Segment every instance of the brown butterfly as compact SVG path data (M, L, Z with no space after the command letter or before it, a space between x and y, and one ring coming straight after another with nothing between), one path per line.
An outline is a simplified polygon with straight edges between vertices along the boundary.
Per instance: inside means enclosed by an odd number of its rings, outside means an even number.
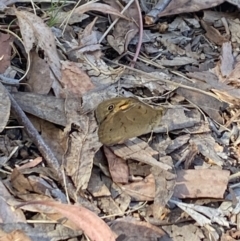
M105 101L99 104L96 110L96 116L99 126L98 134L100 142L106 145L112 145L122 143L128 139L134 137L146 134L152 131L155 126L159 125L161 118L164 114L165 110L164 108L160 108L156 109L134 98L116 97Z

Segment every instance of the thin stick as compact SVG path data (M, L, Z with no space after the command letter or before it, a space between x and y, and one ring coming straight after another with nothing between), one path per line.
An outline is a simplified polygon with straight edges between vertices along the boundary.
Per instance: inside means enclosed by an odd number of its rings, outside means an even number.
M120 18L116 18L113 22L105 32L100 39L98 43L100 44L103 40L105 37L110 31L117 22L119 19ZM136 0L131 0L131 2L130 0L126 6L125 6L121 12L122 15L126 10L131 5L133 1L134 1Z
M240 172L238 172L233 174L229 177L229 181L231 181L240 177Z
M13 113L17 119L19 123L25 127L25 130L27 134L31 139L38 149L41 154L44 158L49 166L54 170L55 174L63 188L68 190L69 194L74 201L76 198L76 190L74 186L72 184L67 176L63 176L60 166L60 165L57 159L51 150L46 144L42 137L35 128L24 112L22 110L18 104L12 96L8 91L6 88L7 92L11 101L11 108ZM63 181L65 178L66 185L67 186L65 186Z
M131 64L131 67L134 68L136 62L139 55L142 44L143 32L143 28L142 17L141 10L138 0L135 0L135 2L137 9L139 17L139 39L137 47L133 60Z
M173 85L177 87L180 87L191 90L210 96L216 99L221 101L217 96L209 92L203 91L205 90L197 89L197 88L182 84L178 83L172 81L159 78L149 73L147 73L141 70L132 68L129 66L118 63L115 62L108 59L109 58L102 57L102 59L113 64L118 64L116 65L121 66L127 69L131 70L144 76L146 76L151 79L149 82L154 81L160 81L168 84Z
M11 101L12 111L15 116L20 124L24 126L26 132L33 142L38 148L40 152L47 162L48 165L56 171L57 171L57 175L59 178L59 174L60 166L58 161L54 155L51 150L46 144L39 133L38 132L22 110L17 103L10 93L9 92L9 97Z
M65 26L63 28L62 35L62 37L65 32L65 30L70 19L75 10L79 5L81 1L82 0L79 0L72 10L71 10L70 14L66 17L60 25L61 28L65 22ZM87 2L86 4L88 4Z

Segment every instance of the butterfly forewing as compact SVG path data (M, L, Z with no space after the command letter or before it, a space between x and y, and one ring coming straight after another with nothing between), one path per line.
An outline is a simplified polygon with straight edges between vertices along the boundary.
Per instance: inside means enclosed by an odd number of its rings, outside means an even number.
M97 118L100 118L101 120L98 132L99 139L103 144L107 145L111 145L124 142L127 139L151 132L154 126L159 123L162 115L162 111L152 108L152 107L132 98L118 98L118 101L115 102L116 98L112 99L114 100L109 100L109 103L103 103L106 104L114 104L115 109L109 112L104 118L96 113Z

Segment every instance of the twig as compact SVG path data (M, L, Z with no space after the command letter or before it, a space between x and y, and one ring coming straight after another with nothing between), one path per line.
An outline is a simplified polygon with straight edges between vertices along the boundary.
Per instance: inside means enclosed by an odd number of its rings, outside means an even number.
M33 10L34 14L37 15L35 6L33 0L30 0Z
M100 44L105 37L110 31L117 22L119 19L120 18L116 18L113 22L105 32L102 36L98 42ZM122 15L126 10L131 5L133 1L136 1L134 0L130 0L126 6L125 6L121 12Z
M240 172L238 172L233 174L229 177L229 181L231 181L240 177Z
M5 84L12 85L19 85L19 80L17 79L7 77L2 74L0 74L0 78L2 81L1 82Z
M132 68L129 66L118 63L115 62L108 59L109 58L102 57L102 59L106 61L116 65L121 66L129 70L131 70L142 75L142 76L146 76L150 79L149 82L152 81L159 81L178 87L180 87L191 90L210 96L216 99L221 101L217 96L209 92L207 92L198 88L193 87L186 85L178 83L158 77L155 76L150 73L147 73L141 70Z
M135 62L136 62L139 55L142 44L143 32L143 28L142 17L141 10L138 0L135 0L135 2L137 9L139 17L139 39L137 47L133 60L131 64L131 67L134 68Z
M24 126L27 134L31 139L38 149L41 154L44 158L49 166L54 170L55 174L63 188L67 188L69 194L74 201L76 198L76 190L74 186L72 184L68 177L63 175L61 170L60 165L57 159L51 150L46 144L42 137L35 128L24 112L22 110L18 104L5 87L11 101L11 105L12 111L15 116L20 124ZM65 178L66 186L64 186L64 182L63 181Z
M159 13L163 11L168 5L171 1L172 0L159 0L158 2L149 13L145 16L145 20L146 24L148 24L149 25L154 23L158 18Z
M48 165L56 171L57 171L57 175L59 178L59 174L60 166L58 161L54 155L51 150L46 144L39 133L38 132L17 103L10 93L9 92L9 97L11 101L11 105L13 114L14 114L20 124L24 126L26 132L33 142L38 148L38 149L47 162Z
M73 9L72 9L70 13L63 21L60 25L61 28L65 22L65 26L63 28L62 35L64 34L69 21L75 10L80 4L81 2L81 0L79 0L75 5ZM92 2L91 0L91 2L87 3L86 4L86 5ZM95 2L95 0L93 1ZM96 0L97 1L99 0Z

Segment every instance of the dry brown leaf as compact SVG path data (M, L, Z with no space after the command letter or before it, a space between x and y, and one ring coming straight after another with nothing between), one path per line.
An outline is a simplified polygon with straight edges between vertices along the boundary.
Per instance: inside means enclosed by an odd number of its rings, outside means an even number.
M220 18L226 18L227 20L231 19L231 20L236 18L238 16L233 13L220 11L221 12L209 10L204 10L203 13L204 14L202 19L206 22L211 23L209 24L213 24L218 21L222 19Z
M0 204L0 212L1 222L2 224L13 223L17 223L21 222L22 223L26 223L26 219L24 214L23 214L22 210L17 210L13 209L11 203L8 202L10 199L15 200L13 196L9 192L2 182L0 182L0 191L1 195Z
M209 83L210 81L210 85L214 87L212 88L221 89L228 90L229 88L228 83L225 81L227 80L226 77L222 76L221 70L220 67L220 60L213 68L209 70L212 74L213 72L217 78L217 80L214 79L213 81L212 79L208 80L206 78L206 82ZM213 86L212 82L215 82Z
M221 239L221 241L236 241L238 238L240 234L240 231L238 230L235 231L231 230L232 231L227 231L227 232L222 234Z
M162 169L154 167L155 168L151 168L151 172L154 176L155 182L155 189L156 187L155 193L153 209L153 214L155 218L160 219L162 215L164 212L165 206L169 200L172 196L174 191L176 175Z
M30 184L32 187L33 192L41 195L43 195L38 198L45 197L47 194L49 195L59 199L60 200L64 202L66 199L65 194L55 186L57 184L54 184L52 180L50 175L47 177L35 176L32 172L31 175L28 176L28 180ZM33 173L35 170L37 169L33 169ZM45 199L41 199L39 200L44 200ZM30 202L32 200L31 198ZM40 199L36 199L38 200Z
M24 92L15 92L17 93L12 93L12 95L22 109L24 111L35 116L53 123L58 124L56 125L66 126L67 122L67 120L65 112L65 100L62 98L57 98L53 96L39 95L39 94ZM75 104L80 106L80 101Z
M71 62L67 61L62 61L62 78L60 82L61 82L63 87L66 91L66 95L72 98L73 97L79 97L83 95L85 93L93 89L94 87L89 77L85 72L81 70L78 63Z
M62 224L64 226L76 231L79 230L78 226L73 222L68 219L67 219L60 213L45 213L44 216L46 216L47 220L52 220Z
M59 162L62 162L62 158L66 150L66 146L67 138L62 130L55 125L49 122L38 118L33 116L31 116L30 119L33 124L37 130L41 132L41 135L45 142L51 149L51 150L55 155Z
M67 18L68 20L68 24L71 25L77 23L79 24L80 23L84 20L90 17L89 16L89 15L76 12L71 10L67 11L60 11L62 10L57 8L55 11L53 8L51 12L52 16L56 16L56 18L54 18L54 25L60 25L66 21Z
M237 84L237 86L240 82L240 61L238 60L234 67L234 68L230 74L228 78L228 81L232 83L233 84Z
M111 175L113 182L118 183L128 183L128 179L129 175L128 167L126 163L126 161L112 153L112 151L108 148L104 146L104 152L106 156L108 161L109 171Z
M40 205L48 207L50 207L55 210L55 212L61 213L62 215L66 217L76 225L81 230L92 240L101 241L115 241L116 236L102 219L99 218L96 214L85 208L81 206L75 206L67 204L62 204L57 202L43 201L33 201L22 205L20 206L29 205Z
M56 197L63 201L66 201L66 197L64 195L58 188L54 187L54 184L50 185L46 180L51 181L47 177L43 178L40 176L36 176L31 173L35 173L34 172L38 173L38 169L37 168L28 170L23 170L23 168L20 172L19 169L15 168L12 173L11 176L11 184L17 192L14 194L23 200L29 200L29 192L41 194L37 196L36 195L35 200L45 200L46 198L46 194L55 196ZM21 173L25 171L25 172L29 174L30 172L31 174L26 177ZM31 195L31 200L33 200ZM47 175L50 176L51 178L51 175Z
M154 128L153 132L160 133L165 133L170 131L182 129L187 128L192 128L200 125L202 121L201 117L201 113L197 110L193 109L190 110L186 113L183 107L178 106L178 107L171 109L168 110L162 118L160 125Z
M127 17L126 17L117 10L114 8L106 4L99 3L93 2L89 2L87 3L82 5L78 7L74 10L74 13L78 13L80 14L90 11L99 11L104 13L111 14L115 15L121 18L128 19Z
M123 213L118 204L114 201L112 197L101 197L103 198L99 198L98 203L99 208L105 213L108 215L117 215L122 216L123 214Z
M130 19L134 19L134 21L131 21L123 19L119 19L114 28L112 35L107 35L107 39L109 43L120 55L125 51L127 51L127 48L129 43L139 31L138 27L136 23L139 23L139 16L135 2L134 1L124 13L124 15L128 17ZM116 3L118 2L113 1L105 0L105 2L109 3L111 6L120 11L120 5ZM111 17L113 21L117 18L114 16Z
M188 143L188 142L190 138L190 134L185 134L187 135L182 135L175 138L176 139L171 140L170 144L168 144L167 149L164 151L168 154L169 154Z
M205 83L208 82L205 80L210 80L211 82L215 81L216 83L218 80L218 76L213 73L209 71L202 71L200 72L196 72L186 73L186 76L191 78L194 83L198 84L198 80L201 80L201 89L203 90L207 90L211 87Z
M223 107L224 103L223 103L217 99L211 96L206 95L202 93L196 92L198 91L188 90L186 89L179 87L176 92L180 95L185 97L186 99L200 108L206 113L210 116L209 117L221 124L223 124L223 119L220 114L220 110L224 108Z
M23 194L23 193L27 193L27 191L33 191L33 188L31 184L28 179L29 178L25 178L23 174L16 168L14 168L11 174L11 183L14 188L19 192Z
M190 31L191 29L187 24L186 22L182 16L177 16L168 26L168 31L172 31L171 32L180 30L181 34L182 33L186 31ZM190 21L193 26L194 24L194 19L191 19ZM200 24L197 21L198 25Z
M49 70L49 65L44 59L40 58L36 52L32 51L30 54L31 60L30 70L29 70L27 83L28 83L27 87L30 86L29 91L32 92L44 95L44 94L48 94L51 89L54 80L54 76L52 74L50 68Z
M188 223L185 225L169 225L166 229L164 228L169 235L170 236L170 240L177 240L182 239L180 240L186 241L195 240L193 239L199 240L204 239L205 236L202 229L196 225L194 224Z
M192 47L191 44L188 44L185 48L186 56L191 58L194 59L198 60L204 57L205 57L203 53L201 54L197 53L199 52L192 51Z
M189 169L190 167L190 166L195 159L196 156L199 152L197 146L196 147L195 143L190 143L188 147L188 149L184 159L184 167L185 169Z
M231 33L231 40L232 44L237 44L235 43L239 44L240 43L240 39L239 34L240 28L239 24L240 22L239 17L232 19L228 18L229 28L229 29Z
M79 115L78 113L69 112L68 115L70 118L68 123L72 123L76 126L76 130L71 132L68 143L69 144L68 149L65 155L66 165L65 167L67 175L71 177L74 183L77 188L77 190L82 189L86 189L90 178L93 164L93 158L96 152L102 145L98 140L97 129L97 124L93 113L83 115ZM68 126L69 132L71 129Z
M211 26L207 23L202 20L201 23L203 27L206 31L206 37L211 41L216 44L221 46L223 43L228 41L229 40L229 36L227 35L225 36L221 35L221 33L215 28Z
M231 93L232 87L231 89L228 93L228 91L221 91L216 89L212 89L212 90L221 100L233 105L237 105L237 107L240 103L240 100L239 95L240 97L240 92L237 88L235 92L238 92L236 93Z
M41 18L32 13L25 11L19 11L15 9L15 13L18 19L20 29L24 44L25 49L28 54L32 48L34 44L42 49L44 52L45 59L53 72L57 79L53 83L52 87L54 90L57 97L59 97L62 88L61 87L57 80L61 80L61 70L60 60L58 56L55 42L53 33L50 29L44 22Z
M81 48L78 52L77 50L76 56L80 56L78 55L85 52L90 52L97 51L98 49L99 53L98 54L102 53L101 52L100 44L98 44L97 34L95 30L93 29L95 24L97 20L97 18L95 18L91 23L87 25L83 32L78 34L80 35L78 36L79 40L79 48ZM96 53L93 54L96 56Z
M129 171L129 175L136 176L143 176L145 177L150 174L150 170L151 166L147 165L148 164L138 163L134 161L129 160L128 163Z
M31 239L22 231L20 230L16 230L9 233L4 234L6 235L1 234L0 241L16 241L14 240L21 241L31 241Z
M219 153L219 149L218 151L217 149L219 145L211 135L212 134L208 133L206 134L200 134L193 136L189 142L193 145L194 144L202 155L203 155L210 164L219 165L217 166L222 166L224 162L217 153Z
M19 199L15 200L16 199L9 199L8 201L9 205L11 205L15 207L19 205L22 205L23 201L27 202L31 202L32 200L39 201L54 201L53 199L48 196L40 194L32 193L27 193L25 194L19 194L17 195ZM41 205L33 205L29 204L22 207L21 206L21 210L24 210L32 212L38 212L48 214L52 214L56 213L56 211L49 207ZM18 200L20 199L21 201Z
M111 226L112 230L114 230L119 236L122 235L128 239L125 240L132 240L130 241L136 240L140 241L153 240L168 240L168 235L161 229L149 223L145 222L137 221L137 220L133 218L128 217L126 218L122 218L115 220Z
M8 34L0 33L0 74L3 74L8 67L10 66L11 50L11 45L13 41L13 38Z
M208 89L210 89L215 93L218 98L224 102L231 104L234 104L238 105L240 100L239 98L240 94L240 90L224 83L226 80L226 78L222 76L220 68L220 65L216 65L216 67L212 69L207 72L206 71L201 74L198 74L194 73L194 76L199 79L202 80L208 84ZM193 76L189 74L188 74L188 76Z
M117 204L121 211L121 213L123 213L128 209L131 202L131 198L127 193L123 192L119 195L118 196L118 197L114 199L115 203Z
M130 184L123 185L119 184L119 185L123 191L127 193L128 195L132 197L133 200L138 201L150 201L154 200L155 194L155 182L154 178L152 174L151 174L145 178L144 179L144 180L138 182L134 182Z
M177 45L168 41L167 39L163 38L161 39L160 37L160 41L168 50L168 51L174 55L179 55L181 56L186 54L186 51Z
M125 70L121 67L115 69L105 63L101 58L101 56L100 51L95 51L94 53L88 54L77 53L77 57L79 58L79 64L82 70L86 72L91 79L93 84L96 86L102 87L111 84L115 83L119 80L121 76L124 71Z
M223 198L224 193L227 187L229 176L230 175L229 171L223 170L219 170L204 169L200 170L181 170L177 171L177 176L176 183L173 196L180 198L201 198L205 197L214 198Z
M211 8L220 4L224 2L224 0L214 0L210 1L204 0L205 1L191 0L172 0L167 6L164 11L160 12L158 16L159 17L170 15L172 15L182 13L196 12L201 10L204 9Z
M67 239L76 238L83 234L82 233L81 231L75 231L65 227L61 224L49 224L49 220L47 220L44 216L40 214L35 214L34 217L35 223L38 222L42 223L37 225L39 227L33 227L33 225L31 225L23 223L9 223L6 225L1 225L0 236L4 235L4 232L8 233L13 232L17 230L20 230L34 241L38 240L38 239L47 241L48 240L63 240ZM20 235L17 237L14 238L16 239L11 239L11 241L20 241L21 236ZM30 240L23 236L21 240L26 241L24 240L28 241ZM62 219L64 220L60 220L63 224L66 220L66 218ZM43 224L44 221L45 223Z
M114 153L116 155L126 160L130 159L139 161L140 162L145 163L151 166L156 166L161 168L165 170L169 170L172 167L164 163L158 161L152 156L158 154L158 152L154 150L145 142L138 138L134 138L125 142L124 144L121 144L110 147L110 148Z
M108 188L101 179L101 176L99 172L95 172L95 169L93 168L90 180L89 181L87 189L93 196L94 197L110 196L111 194Z
M19 144L17 144L15 140L11 140L7 135L2 135L0 138L0 149L2 153L0 158L0 162L2 166L6 165L6 164L11 157L12 157L11 153L15 152L16 148L20 147L19 146Z

